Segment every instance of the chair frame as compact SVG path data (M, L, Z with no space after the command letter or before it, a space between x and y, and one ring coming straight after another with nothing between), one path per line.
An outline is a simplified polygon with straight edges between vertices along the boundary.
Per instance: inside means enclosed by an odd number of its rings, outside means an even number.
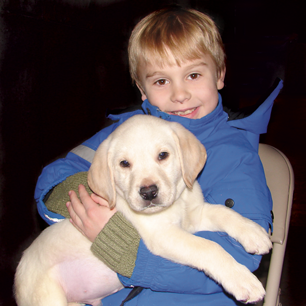
M271 234L271 241L273 242L273 246L268 273L266 288L266 294L263 305L266 306L281 306L280 301L280 292L281 294L280 284L284 259L288 236L293 197L294 187L294 175L292 167L287 157L279 150L269 145L263 144L259 144L259 153L264 169L268 186L271 192L273 203L273 212L274 216L273 227L273 231Z

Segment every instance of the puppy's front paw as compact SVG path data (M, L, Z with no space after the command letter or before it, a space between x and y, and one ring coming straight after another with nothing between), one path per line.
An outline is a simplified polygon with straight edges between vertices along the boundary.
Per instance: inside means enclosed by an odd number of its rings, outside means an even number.
M237 242L238 240L244 248L248 253L255 254L265 254L269 253L269 252L272 247L272 243L268 234L265 230L265 229L256 223L250 220L246 220L245 226L244 227L240 233L236 238Z
M222 284L226 291L230 293L239 301L245 303L256 303L262 300L265 295L265 291L260 281L257 279L255 275L250 272L245 266L238 264L233 270L231 276L225 280Z

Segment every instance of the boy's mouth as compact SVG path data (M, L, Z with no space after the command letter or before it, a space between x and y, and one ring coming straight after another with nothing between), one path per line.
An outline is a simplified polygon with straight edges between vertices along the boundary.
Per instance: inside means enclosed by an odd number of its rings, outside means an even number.
M169 112L173 115L182 116L186 116L194 112L197 108L197 107L189 109L182 111L177 111Z

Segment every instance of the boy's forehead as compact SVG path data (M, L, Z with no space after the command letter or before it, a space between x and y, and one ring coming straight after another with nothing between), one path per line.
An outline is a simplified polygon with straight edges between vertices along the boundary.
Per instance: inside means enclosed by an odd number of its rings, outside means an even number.
M160 58L153 56L141 61L139 68L139 73L146 71L146 73L152 74L156 71L165 69L167 66L170 67L177 66L179 67L188 65L189 66L203 66L201 65L209 66L214 65L213 61L209 55L204 55L197 57L189 59L190 58L175 58L172 53L170 53L168 58L164 60L161 60Z
M203 57L207 57L201 52L190 52L189 54L185 54L183 53L177 54L177 52L173 52L170 48L166 47L164 47L162 51L162 52L154 50L146 50L143 55L142 64L148 64L162 68L167 65L168 66L172 66L176 65L180 66L181 64L192 60L200 59Z

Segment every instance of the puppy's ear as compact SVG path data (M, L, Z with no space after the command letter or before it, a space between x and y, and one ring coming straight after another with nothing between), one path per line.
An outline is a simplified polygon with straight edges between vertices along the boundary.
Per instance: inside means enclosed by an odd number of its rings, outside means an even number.
M175 140L177 144L181 166L184 181L188 188L192 188L193 184L197 177L199 173L203 168L205 164L207 157L206 149L194 135L180 124L176 123L173 127L175 135Z
M112 168L110 164L110 155L109 146L110 140L106 138L98 148L95 155L91 166L88 172L88 182L89 186L92 190L94 192L103 198L107 200L111 209L115 207L116 199L116 194L113 173Z

